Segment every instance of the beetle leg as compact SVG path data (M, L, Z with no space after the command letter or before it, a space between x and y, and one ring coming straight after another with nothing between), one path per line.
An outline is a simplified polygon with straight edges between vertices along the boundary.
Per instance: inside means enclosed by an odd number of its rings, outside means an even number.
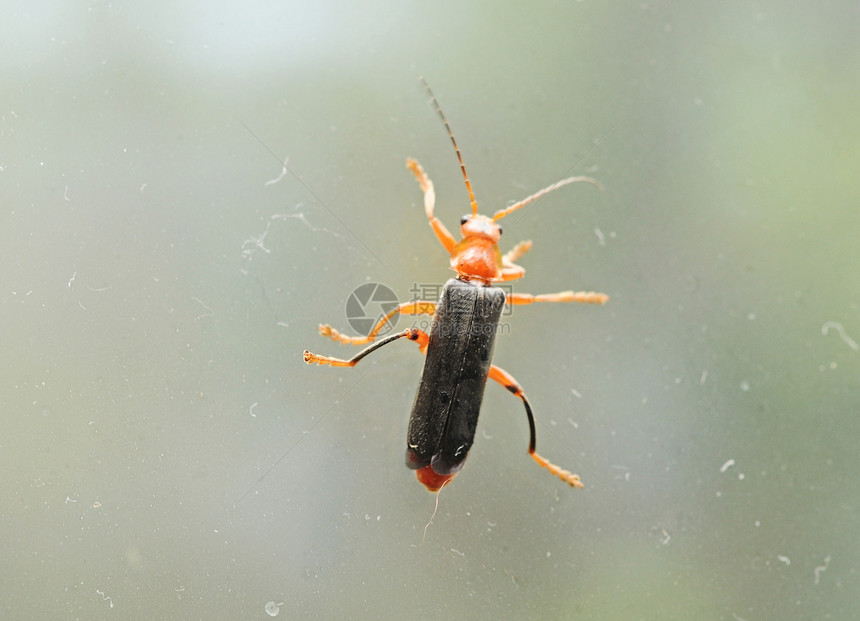
M501 281L508 281L518 279L524 276L525 272L524 268L515 263L520 257L531 249L532 245L532 240L525 240L520 242L509 251L502 256L502 260Z
M575 291L565 291L560 293L534 295L525 293L512 293L506 296L506 304L517 305L529 304L537 302L573 302L593 304L604 304L610 299L606 294L589 291L573 292Z
M389 343L404 337L416 342L423 353L426 353L426 349L429 342L429 336L422 330L415 328L411 328L387 337L364 349L351 359L347 360L315 354L307 350L303 351L303 358L306 363L310 364L327 365L339 367L350 367L354 366L367 355Z
M503 265L514 265L518 259L531 249L533 244L531 240L523 240L513 247L513 248L503 255L502 259Z
M518 265L511 263L505 263L504 258L503 259L503 265L500 278L501 281L509 281L518 279L523 277L525 273L525 269Z
M536 437L534 417L529 403L522 389L513 376L499 367L492 365L489 372L489 377L499 383L510 392L521 399L525 407L529 425L530 439L528 452L531 456L540 466L545 468L552 474L558 477L573 487L582 488L583 486L578 475L569 472L550 462L536 452Z
M336 341L346 344L360 345L368 343L374 340L384 326L388 324L393 317L398 314L409 315L417 315L426 314L431 316L435 313L436 303L425 301L415 301L401 304L390 311L379 320L367 336L361 336L355 337L344 335L327 324L319 324L319 331L321 335Z
M416 178L420 187L424 194L424 199L425 211L430 225L440 242L449 254L453 254L456 241L453 236L439 219L435 217L434 213L435 201L435 190L432 182L426 174L420 164L415 160L411 158L407 158L406 165Z

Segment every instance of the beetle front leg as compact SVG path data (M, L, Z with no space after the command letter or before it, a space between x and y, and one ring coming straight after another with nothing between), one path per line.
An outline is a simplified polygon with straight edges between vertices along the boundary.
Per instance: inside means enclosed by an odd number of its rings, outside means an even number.
M435 190L432 182L426 174L420 164L415 160L411 158L407 158L406 163L408 168L416 178L424 195L425 212L430 225L440 242L449 254L453 254L456 240L439 219L434 215L435 199Z
M511 250L504 254L502 258L503 264L515 264L518 259L532 248L533 242L530 240L525 240L515 245Z
M525 272L524 268L515 263L520 257L531 249L532 245L532 240L526 240L519 243L502 256L502 264L501 281L508 281L515 280L524 276Z

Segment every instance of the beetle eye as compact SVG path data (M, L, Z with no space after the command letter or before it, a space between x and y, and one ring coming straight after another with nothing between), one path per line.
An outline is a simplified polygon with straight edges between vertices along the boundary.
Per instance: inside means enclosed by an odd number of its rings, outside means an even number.
M460 220L460 224L463 225L471 218L471 216L467 214L467 215L462 216Z

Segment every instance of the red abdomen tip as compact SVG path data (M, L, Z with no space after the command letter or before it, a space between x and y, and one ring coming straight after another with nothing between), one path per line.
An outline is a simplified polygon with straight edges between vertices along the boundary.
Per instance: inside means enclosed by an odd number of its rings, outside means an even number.
M431 492L437 492L450 480L456 476L457 472L443 475L435 472L429 464L428 466L416 470L417 479Z

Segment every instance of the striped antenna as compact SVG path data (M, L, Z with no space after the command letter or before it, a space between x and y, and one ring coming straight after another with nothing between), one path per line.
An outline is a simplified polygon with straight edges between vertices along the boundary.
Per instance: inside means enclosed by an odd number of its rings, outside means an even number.
M470 181L462 158L461 153L448 121L443 112L437 100L425 79L422 76L420 79L429 95L436 110L443 122L454 147L461 169L465 182L466 187L468 192L473 215L477 215L478 209L474 196Z

